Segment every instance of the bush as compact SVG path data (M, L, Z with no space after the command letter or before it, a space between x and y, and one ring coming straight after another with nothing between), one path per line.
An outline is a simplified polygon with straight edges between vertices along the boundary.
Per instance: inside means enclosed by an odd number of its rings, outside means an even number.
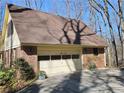
M46 77L46 72L44 71L40 71L39 74L39 76L41 76L45 75Z
M10 69L5 71L0 71L0 85L4 85L11 80L14 76L15 70L14 69Z
M6 73L6 77L4 77L8 80L10 80L14 77L15 69L9 69Z
M88 67L89 71L90 69L91 71L96 69L96 64L93 62L89 62Z
M40 71L39 74L39 79L42 80L46 78L47 78L46 72L44 71Z
M6 80L5 79L6 73L2 71L0 71L0 85L5 85L6 84Z
M20 71L21 77L21 79L26 80L30 80L34 78L35 76L35 74L32 68L28 63L29 62L27 62L22 58L20 58L15 61L16 68Z

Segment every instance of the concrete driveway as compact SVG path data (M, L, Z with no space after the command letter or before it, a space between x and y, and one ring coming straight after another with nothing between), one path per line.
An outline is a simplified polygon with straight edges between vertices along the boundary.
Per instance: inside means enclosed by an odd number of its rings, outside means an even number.
M19 92L17 93L124 93L124 71L116 70L101 70L93 72L87 71L78 72L74 73L65 75L60 75L48 78L48 79L41 81L42 80L37 80L33 85L27 88L26 88Z

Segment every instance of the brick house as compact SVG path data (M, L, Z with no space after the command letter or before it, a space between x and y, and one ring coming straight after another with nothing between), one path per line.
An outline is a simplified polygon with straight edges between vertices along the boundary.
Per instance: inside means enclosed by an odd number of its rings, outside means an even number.
M3 60L6 65L8 68L11 64L12 66L12 61L18 58L24 58L33 68L36 73L37 73L41 70L46 72L48 76L49 76L62 73L69 73L75 71L79 71L83 69L87 69L88 67L89 62L93 62L95 63L97 68L105 68L106 64L105 51L106 44L104 40L98 36L85 25L82 21L73 19L69 19L59 16L42 12L41 12L27 8L25 8L10 4L12 5L7 5L6 8L5 14L4 23L2 31L1 48L1 55Z

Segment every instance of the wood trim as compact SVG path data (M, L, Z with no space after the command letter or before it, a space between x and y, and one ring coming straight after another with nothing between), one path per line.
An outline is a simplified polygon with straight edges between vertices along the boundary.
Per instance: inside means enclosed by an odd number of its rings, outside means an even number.
M27 46L25 45L29 46L27 45L34 46L56 46L54 45L59 46L77 46L85 48L85 47L90 48L102 48L107 47L107 45L103 46L94 46L86 45L74 44L47 44L41 43L43 44L33 43L21 43L22 47L23 45Z
M104 48L104 64L106 68L106 53Z

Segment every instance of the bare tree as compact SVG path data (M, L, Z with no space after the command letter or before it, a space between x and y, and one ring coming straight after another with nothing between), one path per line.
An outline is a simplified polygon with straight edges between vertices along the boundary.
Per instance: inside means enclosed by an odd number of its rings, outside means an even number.
M66 8L65 6L66 10L65 8L68 19L69 18L73 17L72 16L72 12L74 14L73 18L76 19L81 19L83 12L83 1L81 0L65 0L65 4Z
M75 13L75 18L77 19L81 19L83 12L83 2L80 0L75 0L75 2L73 2Z
M70 12L71 8L69 7L71 7L70 2L70 0L66 0L65 2L66 6L66 13L68 18L70 18Z
M121 6L122 4L121 0L117 0L118 6L118 8L113 5L112 2L111 2L108 0L103 0L102 2L94 0L88 0L91 7L93 7L96 12L99 13L99 14L102 18L105 24L109 25L108 26L111 38L111 42L113 47L112 47L114 51L113 51L115 55L115 59L117 67L119 65L118 62L118 55L117 48L116 39L114 33L114 31L113 20L111 20L111 16L113 16L113 14L110 14L110 10L109 7L111 7L115 14L116 15L115 18L115 20L117 16L118 21L114 21L118 24L116 25L117 27L118 37L119 37L121 48L121 60L122 62L124 58L122 57L124 57L123 50L124 50L123 47L123 43L122 32L124 32L123 23L122 24L123 16L122 10Z
M36 10L41 10L42 6L45 1L46 0L25 0L26 7L27 5L28 7L38 9ZM34 7L33 6L34 4Z

